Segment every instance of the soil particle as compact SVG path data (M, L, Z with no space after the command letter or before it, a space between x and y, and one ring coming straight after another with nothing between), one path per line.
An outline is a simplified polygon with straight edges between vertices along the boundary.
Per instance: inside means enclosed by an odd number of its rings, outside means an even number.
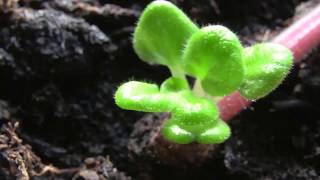
M34 154L32 150L30 145L23 144L21 140L16 133L17 129L19 125L18 122L14 123L9 122L1 126L0 133L0 174L1 179L15 179L19 180L40 179L72 179L77 180L81 179L88 180L130 180L131 178L127 176L123 173L118 171L113 165L109 158L100 156L88 158L84 160L82 167L76 168L63 169L59 169L53 166L43 164L38 156ZM49 148L53 148L51 147L46 147L42 149Z
M160 129L163 122L168 119L168 114L148 114L141 119L135 123L134 129L130 137L128 144L128 149L131 154L131 158L133 158L133 162L137 162L141 159L145 160L143 161L155 162L158 164L162 164L177 169L187 169L191 167L196 167L200 165L211 157L214 149L214 145L203 145L197 144L181 145L168 142L161 134Z
M124 173L120 172L115 168L114 168L112 163L109 159L109 157L105 157L99 156L97 157L92 157L85 159L83 167L80 170L73 178L73 180L82 180L80 179L89 180L131 180L131 178L126 176Z
M128 129L131 125L120 110L113 105L113 96L114 84L111 80L114 76L110 74L112 67L111 62L114 58L116 46L97 26L91 25L81 18L74 17L57 10L49 9L34 10L21 8L16 10L11 14L0 15L1 24L0 33L2 37L0 41L0 81L7 86L0 87L0 97L12 104L12 116L21 120L22 128L21 135L26 141L34 146L34 150L40 154L45 160L55 164L60 162L64 166L78 166L88 154L93 155L121 152L116 158L122 158L126 156L126 137L129 133ZM132 119L136 119L133 113L131 113Z
M36 173L35 171L41 169L43 165L40 160L32 151L31 147L27 145L23 145L21 140L15 132L17 127L18 127L18 123L13 124L9 123L6 125L2 125L0 132L0 173L1 177L5 179L9 179L14 178L18 180L29 180L31 175Z
M168 118L168 114L148 114L135 123L134 129L131 135L128 143L129 155L131 164L133 165L129 172L134 173L137 179L164 179L162 178L179 179L183 178L186 179L192 179L196 177L201 177L202 171L209 162L217 160L220 152L217 146L211 145L192 144L184 145L174 144L167 141L161 134L160 129L162 122ZM209 166L217 166L212 164ZM179 172L183 172L183 174L177 173ZM221 163L220 160L216 161Z
M15 100L21 100L21 96L26 95L35 88L46 81L51 80L62 83L75 82L80 83L89 77L98 76L99 71L96 67L105 67L105 64L111 59L110 54L115 48L111 43L109 38L96 27L88 24L81 19L74 18L57 11L51 10L41 10L37 11L21 9L9 17L2 17L2 26L0 33L2 37L0 41L1 52L1 82L9 84L1 89L1 96L10 97L15 97ZM24 90L20 93L12 92L11 89ZM19 94L20 96L13 96Z
M7 102L2 100L0 100L0 128L3 124L4 122L5 124L5 121L9 120L10 116L9 110L9 106Z
M102 31L107 32L111 32L116 30L124 26L133 25L139 17L140 12L135 10L124 8L120 6L113 4L106 4L100 7L91 5L86 3L82 3L78 1L71 3L73 1L68 1L67 5L61 1L55 0L57 1L51 2L47 5L51 7L51 8L63 10L65 12L74 14L83 18L88 22L94 24L99 27ZM112 24L112 26L108 25Z
M0 11L4 12L8 12L15 8L17 5L18 0L0 0Z

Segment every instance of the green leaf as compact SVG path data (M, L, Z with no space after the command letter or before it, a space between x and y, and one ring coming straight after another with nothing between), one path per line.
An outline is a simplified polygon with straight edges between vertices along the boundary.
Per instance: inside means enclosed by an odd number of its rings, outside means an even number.
M131 81L126 83L125 83L118 88L115 94L115 101L118 106L122 108L127 110L131 110L147 112L170 112L175 105L175 101L179 101L178 97L173 98L168 94L164 93L160 93L158 85L141 82L135 81Z
M176 66L181 66L181 55L183 47L186 42L191 35L198 30L198 27L178 8L173 4L167 1L154 1L150 3L144 11L138 22L137 26L134 33L133 42L134 48L139 57L146 62L164 65L171 67L173 69L182 69Z
M231 133L229 126L223 121L219 117L218 109L210 100L202 98L196 98L192 100L188 99L188 103L181 103L178 108L173 109L171 118L165 122L162 129L162 133L165 138L173 142L180 144L185 144L193 142L197 142L203 144L212 144L221 143L230 137Z
M292 66L293 62L293 57L291 51L287 48L279 44L271 43L261 43L245 49L243 56L243 60L245 65L245 78L240 90L241 95L249 99L253 100L258 99L265 96L275 89L282 82L289 72Z
M179 94L184 98L171 112L171 118L163 124L162 132L163 136L167 139L173 142L180 144L184 144L192 142L204 143L207 144L219 142L228 138L230 134L230 129L229 132L225 132L229 128L220 125L219 112L217 106L211 102L211 100L204 98L200 98L193 95L191 91L185 91ZM216 129L211 133L208 131L212 129Z
M192 133L180 127L174 119L170 119L166 121L165 121L163 126L161 130L162 135L168 140L175 143L180 144L187 144L191 143L195 141L195 135Z
M219 117L219 112L217 106L210 100L206 98L201 98L197 97L190 91L186 91L181 93L181 96L185 98L181 101L177 105L172 111L172 118L179 120L180 125L193 133L201 133L196 130L191 128L197 126L211 122L215 123L216 121Z
M175 83L176 80L179 83L180 79L170 78L162 86L162 91L160 91L157 85L134 81L125 83L119 87L115 94L115 101L118 106L124 109L148 112L171 112L171 118L165 122L162 129L162 133L165 138L175 143L184 144L192 142L196 142L208 144L213 143L220 143L230 136L230 128L219 119L219 113L218 108L210 99L196 97L190 90L186 90L183 84Z
M221 96L226 95L236 90L241 84L243 80L244 74L243 64L241 59L243 48L239 40L235 34L223 26L216 25L214 26L208 26L203 28L194 34L192 36L187 43L184 53L183 59L185 71L190 75L200 79L203 89L208 93L214 96Z
M171 119L165 122L162 129L162 133L164 137L172 142L174 142L180 144L186 144L190 143L195 142L202 144L216 144L221 143L228 139L230 137L231 133L230 127L223 121L219 119L217 122L213 123L213 122L202 125L193 126L193 128L196 128L200 130L199 132L195 133L194 133L186 128L184 128L180 125L179 125L175 119L171 118Z
M188 84L185 80L174 77L171 77L169 78L162 83L160 88L160 92L178 92L183 90L187 90L189 89L189 85Z
M203 144L216 144L221 143L228 139L230 137L231 133L230 127L222 120L220 118L217 123L213 126L212 127L208 127L205 131L202 132L197 139L197 142Z

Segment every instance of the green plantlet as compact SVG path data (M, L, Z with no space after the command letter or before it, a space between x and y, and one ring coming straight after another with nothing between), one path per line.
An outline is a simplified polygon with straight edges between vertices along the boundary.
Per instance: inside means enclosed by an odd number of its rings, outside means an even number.
M149 63L155 64L159 64L167 66L175 76L183 76L182 68L181 63L181 52L185 43L190 37L194 33L199 29L183 12L170 2L166 1L154 1L146 7L138 23L134 33L133 44L135 50L139 57L143 60Z
M154 1L147 6L140 18L134 33L133 42L134 48L139 57L147 63L165 65L170 69L172 76L163 82L160 86L144 82L132 81L122 84L115 93L115 103L123 109L147 112L165 112L170 113L170 118L162 125L162 133L165 138L175 143L184 144L195 142L205 144L212 144L224 142L231 134L229 126L219 118L219 111L214 98L228 95L237 90L245 97L251 100L255 100L266 96L280 84L289 72L292 65L292 54L287 48L278 44L268 43L263 43L244 48L235 34L225 27L217 25L213 25L199 28L179 9L169 1ZM195 78L195 86L191 89L185 75Z

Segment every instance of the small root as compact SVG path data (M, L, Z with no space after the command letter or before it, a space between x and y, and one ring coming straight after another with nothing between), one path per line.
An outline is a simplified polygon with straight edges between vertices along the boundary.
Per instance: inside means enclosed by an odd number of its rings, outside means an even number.
M35 176L42 176L48 173L55 174L73 174L77 173L80 169L81 168L74 168L60 169L51 165L45 165L41 171L41 172L38 173L34 172L32 173L34 177Z

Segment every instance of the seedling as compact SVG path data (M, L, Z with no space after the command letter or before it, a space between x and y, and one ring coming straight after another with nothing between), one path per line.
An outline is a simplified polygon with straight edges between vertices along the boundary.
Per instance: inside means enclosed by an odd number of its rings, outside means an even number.
M162 134L168 140L180 144L187 144L193 142L204 144L214 144L223 142L231 135L229 126L219 118L219 111L216 104L216 100L238 90L246 99L254 100L264 97L276 88L283 80L289 72L292 65L292 54L289 49L281 45L272 43L261 43L250 47L244 48L236 35L225 27L218 25L212 25L200 28L191 21L179 8L167 1L154 1L147 6L139 20L133 36L133 44L135 51L142 60L152 64L160 64L168 67L172 75L160 85L136 81L126 82L119 87L115 94L115 101L118 106L124 109L147 112L168 112L172 116L162 125ZM185 75L195 78L194 88L191 88Z

